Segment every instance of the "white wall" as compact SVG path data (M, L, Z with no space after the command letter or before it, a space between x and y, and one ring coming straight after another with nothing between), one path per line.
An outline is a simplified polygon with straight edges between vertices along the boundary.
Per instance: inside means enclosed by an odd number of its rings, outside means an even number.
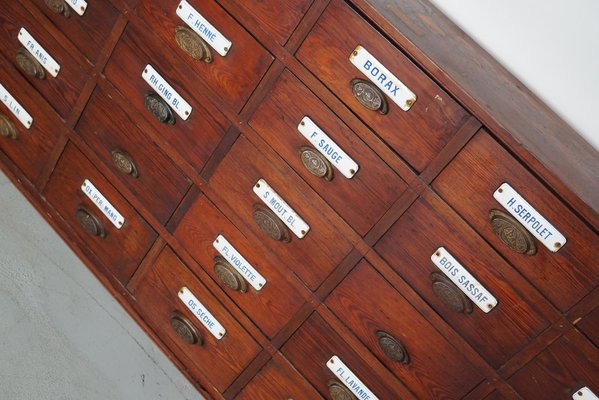
M429 0L434 4L499 61L595 147L599 150L599 0Z

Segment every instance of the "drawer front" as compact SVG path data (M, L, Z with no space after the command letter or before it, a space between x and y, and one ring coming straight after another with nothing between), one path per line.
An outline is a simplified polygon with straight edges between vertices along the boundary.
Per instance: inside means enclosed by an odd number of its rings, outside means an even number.
M106 39L110 34L119 14L118 10L113 7L109 1L89 1L87 6L82 16L80 15L64 1L54 0L32 0L45 15L71 40L90 61L95 62L104 46Z
M165 342L193 372L198 371L207 378L209 382L222 393L260 351L260 347L251 337L178 258L170 248L166 247L158 257L150 272L146 274L134 291L138 309L148 323ZM218 341L180 299L178 294L182 287L187 288L208 311L216 321L222 325L227 333Z
M0 9L0 24L2 29L0 33L0 51L19 71L46 99L64 119L69 115L88 77L82 68L66 50L62 48L61 44L43 28L41 24L16 1L8 1ZM19 41L19 35L21 28L25 28L39 44L60 66L59 74L54 77L35 60ZM22 50L22 55L16 55ZM43 70L43 80L40 75Z
M335 267L350 251L352 246L344 237L340 236L337 229L327 217L334 213L288 166L278 159L273 159L262 153L244 136L240 136L215 172L209 182L215 192L233 209L243 226L237 225L241 229L248 229L253 236L260 238L269 249L269 254L280 263L296 273L312 290L316 289ZM260 227L254 218L256 207L266 207L259 196L254 193L253 188L263 178L278 194L311 228L301 240L285 226L280 226L280 221L274 214L268 218L259 218ZM289 210L277 204L280 210ZM272 214L260 212L262 216ZM274 236L268 236L267 231Z
M125 112L117 106L111 96L96 88L76 128L77 132L89 145L98 156L115 174L120 180L153 214L160 222L165 223L190 187L190 182L176 166L146 136L129 118Z
M260 27L276 40L280 45L285 45L287 41L314 0L271 0L267 1L261 0L235 0L237 7L241 8L254 17L259 23Z
M381 276L367 262L362 261L351 273L332 293L325 303L387 367L419 398L454 399L462 397L483 380L483 376L455 346L450 343Z
M193 87L194 83L200 81L204 83L221 99L238 112L245 103L272 62L274 58L253 39L251 35L247 32L213 0L189 0L188 3L210 23L219 32L232 43L226 55L222 56L204 42L211 54L211 62L208 63L191 57L179 47L175 36L178 26L188 27L185 21L179 17L176 13L180 0L141 0L137 9L138 15L148 24L149 29L165 42L171 55L181 57L189 69L188 74L182 77L182 83L188 87Z
M213 278L268 336L272 337L287 323L305 301L298 291L301 284L292 285L287 279L293 280L292 276L287 278L283 269L269 254L269 248L262 245L255 239L248 239L204 196L200 195L185 215L174 232L174 236L206 270ZM247 269L246 263L242 263L239 256L243 257L251 267L267 281L258 291L251 283L257 284L260 280L254 272ZM214 244L221 234L229 245L225 249L221 247L224 255L214 248ZM218 257L225 258L226 264ZM225 244L219 242L217 246ZM237 265L237 269L232 265Z
M525 399L551 399L558 398L571 400L573 394L583 387L588 387L595 395L599 397L599 351L587 342L575 331L571 331L568 335L562 337L548 347L532 361L511 377L507 382Z
M559 309L565 312L599 284L599 238L533 176L484 131L480 131L433 183L435 190L483 236L499 251ZM508 183L512 187L562 234L567 238L567 243L555 253L548 250L542 243L531 237L530 241L536 246L536 254L530 255L516 252L509 247L496 235L490 222L489 213L493 210L507 211L493 198L493 193L504 183ZM504 234L525 230L520 223L516 222L507 230L501 230Z
M494 366L498 367L519 351L532 339L549 326L549 321L537 308L540 304L530 304L528 292L535 291L462 220L444 203L429 190L418 199L376 245L375 249L430 305ZM486 308L483 291L474 289L472 278L465 276L465 270L497 300L497 305L486 313L467 297L464 290L475 296ZM431 259L441 246L458 261L461 266L441 262L442 268L435 265ZM459 279L459 285L447 281L444 270Z
M388 372L384 368L377 360L370 356L368 361L363 359L317 314L313 314L289 340L282 348L282 352L285 356L304 377L326 398L342 399L351 397L333 396L330 392L329 383L334 382L343 388L345 383L350 385L353 380L347 372L343 375L347 382L342 382L326 365L333 356L337 356L354 375L362 382L364 386L380 399L410 399L414 398L408 390ZM337 389L333 386L333 391L346 391Z
M299 50L297 54L298 59L306 66L401 156L417 170L422 171L439 152L467 119L467 114L452 98L433 82L406 57L346 4L340 0L333 0ZM385 115L367 108L354 97L351 81L356 78L369 80L348 60L358 45L361 45L412 91L418 98L408 111L404 111L387 96L382 96L388 104L388 111ZM385 85L392 83L375 67L370 67L368 73L378 72L369 78L380 81ZM394 94L400 92L393 83L390 87Z
M2 133L8 136L0 136L0 149L8 156L30 181L34 182L43 170L52 149L60 134L61 124L60 119L42 97L23 79L19 75L12 65L0 55L0 83L20 106L19 108L8 98L9 106L4 103L4 98L0 98L0 124L2 124ZM26 111L31 117L33 122L28 130L10 109L23 116Z
M576 324L577 328L583 333L599 348L599 306L598 306L586 316L582 320Z
M351 225L362 235L367 233L406 188L406 184L365 144L336 116L290 72L285 71L268 96L251 119L250 124L286 161L301 176ZM304 117L308 117L343 151L358 164L358 172L349 179L344 176L329 159L321 163L326 166L326 175L322 177L322 168L310 173L305 163L313 169L314 155L322 157L327 153L338 163L343 163L342 157L328 140L319 139L318 146L314 146L297 130ZM307 161L303 160L304 156L312 157Z
M196 170L200 171L219 142L229 124L222 114L210 107L204 107L191 95L194 85L190 83L185 84L183 78L187 72L178 68L177 64L169 62L172 56L164 49L158 46L146 35L136 30L130 24L111 56L105 70L105 75L121 92L126 98L130 99L132 107L147 118L150 122L164 137L164 141L177 149ZM163 119L157 119L156 115L161 116L163 110L172 110L161 105L151 109L145 107L147 95L156 93L142 77L142 73L148 64L152 65L157 71L192 107L192 111L187 120L183 120L179 115L173 112L174 125Z
M43 194L49 202L73 228L89 248L112 273L123 283L127 282L154 241L157 235L151 228L96 169L90 161L73 145L69 144L64 151ZM81 188L85 180L89 181L124 218L124 223L121 228L117 229L104 213L89 199Z
M272 360L246 385L241 393L234 398L237 400L270 400L277 399L286 400L290 399L297 400L317 400L323 398L299 373L288 361L281 357L276 360Z

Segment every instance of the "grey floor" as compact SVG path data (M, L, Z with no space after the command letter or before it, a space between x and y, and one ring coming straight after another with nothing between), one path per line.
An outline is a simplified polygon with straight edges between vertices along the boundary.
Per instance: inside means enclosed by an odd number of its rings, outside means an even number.
M0 171L0 400L104 400L203 399L149 339L53 231L37 212Z

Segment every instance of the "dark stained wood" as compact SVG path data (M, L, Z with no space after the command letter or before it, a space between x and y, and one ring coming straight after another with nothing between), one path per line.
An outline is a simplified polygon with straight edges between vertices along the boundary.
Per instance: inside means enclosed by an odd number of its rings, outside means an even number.
M146 275L143 281L139 284L134 293L137 302L136 306L147 322L163 339L172 350L190 369L201 371L220 392L224 391L234 379L252 360L260 352L260 347L230 315L220 303L194 276L167 246L157 260L152 271ZM187 287L225 328L227 332L222 339L216 340L178 298L178 292L182 286ZM202 346L186 344L174 332L169 323L170 315L175 310L181 311L200 331L205 342Z
M583 333L599 348L599 305L593 311L586 316L579 322L576 325L577 329L578 329Z
M125 284L131 276L157 236L153 230L105 179L85 157L72 144L67 146L49 182L44 191L44 196L48 201L70 225L74 232L81 237L85 244L118 279L121 283ZM124 217L125 223L120 230L114 226L85 194L81 188L85 178L89 180ZM85 205L89 211L101 220L106 232L106 238L92 236L79 225L76 218L77 207L81 204Z
M340 0L333 0L297 53L298 59L307 67L401 156L418 171L422 171L447 143L467 118L468 114L447 94L418 69L412 62ZM350 85L352 78L366 78L349 60L349 56L358 44L363 46L416 94L418 99L409 111L405 112L389 99L389 114L383 115L366 109L354 98ZM337 22L344 21L342 25Z
M566 311L599 284L599 237L580 220L558 199L482 129L456 158L440 175L433 183L433 188L487 240L562 311ZM553 253L535 239L537 250L535 255L529 256L516 253L505 246L494 233L488 220L488 215L491 209L504 209L493 197L493 193L504 182L508 183L567 238L568 242L558 252Z
M260 45L230 16L218 5L212 0L192 0L188 2L232 43L231 48L225 57L221 56L212 49L213 60L210 64L191 59L180 49L175 40L175 30L177 26L187 26L185 22L177 16L175 2L168 0L142 0L137 8L137 15L148 24L149 30L162 39L163 43L167 45L171 56L166 58L165 61L172 57L181 57L189 68L188 75L181 78L185 86L191 89L198 78L205 83L218 97L227 102L235 111L239 111L262 77L273 60L272 56Z

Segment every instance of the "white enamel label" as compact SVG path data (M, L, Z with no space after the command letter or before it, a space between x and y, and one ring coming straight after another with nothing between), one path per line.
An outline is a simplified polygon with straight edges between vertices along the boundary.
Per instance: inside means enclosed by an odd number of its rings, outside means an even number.
M351 159L333 140L312 121L309 117L305 116L298 126L299 132L325 157L330 161L333 166L343 174L346 178L351 179L359 169L358 164Z
M191 114L192 110L191 105L176 92L173 88L150 64L147 64L142 73L143 78L167 103L183 120L187 120Z
M404 111L408 111L417 99L416 95L363 47L359 44L351 54L349 58L352 64L360 70L371 81Z
M444 247L440 247L431 257L432 262L465 294L485 313L490 312L497 304L496 298L471 275Z
M60 65L53 59L31 35L25 28L21 28L18 34L18 40L50 74L51 76L56 77L60 70Z
M178 297L210 333L218 340L222 339L226 335L226 330L206 308L194 295L187 287L182 287L178 293Z
M246 259L230 244L224 236L219 235L213 243L214 248L238 271L253 288L259 291L263 288L266 283L266 281Z
M193 30L201 37L222 56L226 56L232 45L232 43L212 25L196 10L185 0L182 0L177 8L177 15Z
M550 223L531 205L521 196L507 183L504 183L494 192L493 197L517 220L546 247L552 252L556 252L564 246L567 240L554 226Z
M374 395L340 359L336 356L334 356L327 362L327 366L348 389L360 400L378 400L378 397Z
M8 91L4 86L0 84L0 98L2 101L11 112L23 125L27 129L31 128L33 122L33 118L31 116L16 100Z
M588 387L583 387L577 391L572 395L572 399L577 400L599 400L599 397L592 392Z
M84 0L65 0L67 3L78 15L83 16L87 8L87 2Z
M96 206L111 222L117 229L121 229L125 221L123 216L112 205L102 194L89 180L85 179L81 187L81 189L87 196Z
M301 239L306 236L310 228L308 224L301 219L297 213L268 185L264 179L260 179L253 187L253 191L278 217L297 237Z

